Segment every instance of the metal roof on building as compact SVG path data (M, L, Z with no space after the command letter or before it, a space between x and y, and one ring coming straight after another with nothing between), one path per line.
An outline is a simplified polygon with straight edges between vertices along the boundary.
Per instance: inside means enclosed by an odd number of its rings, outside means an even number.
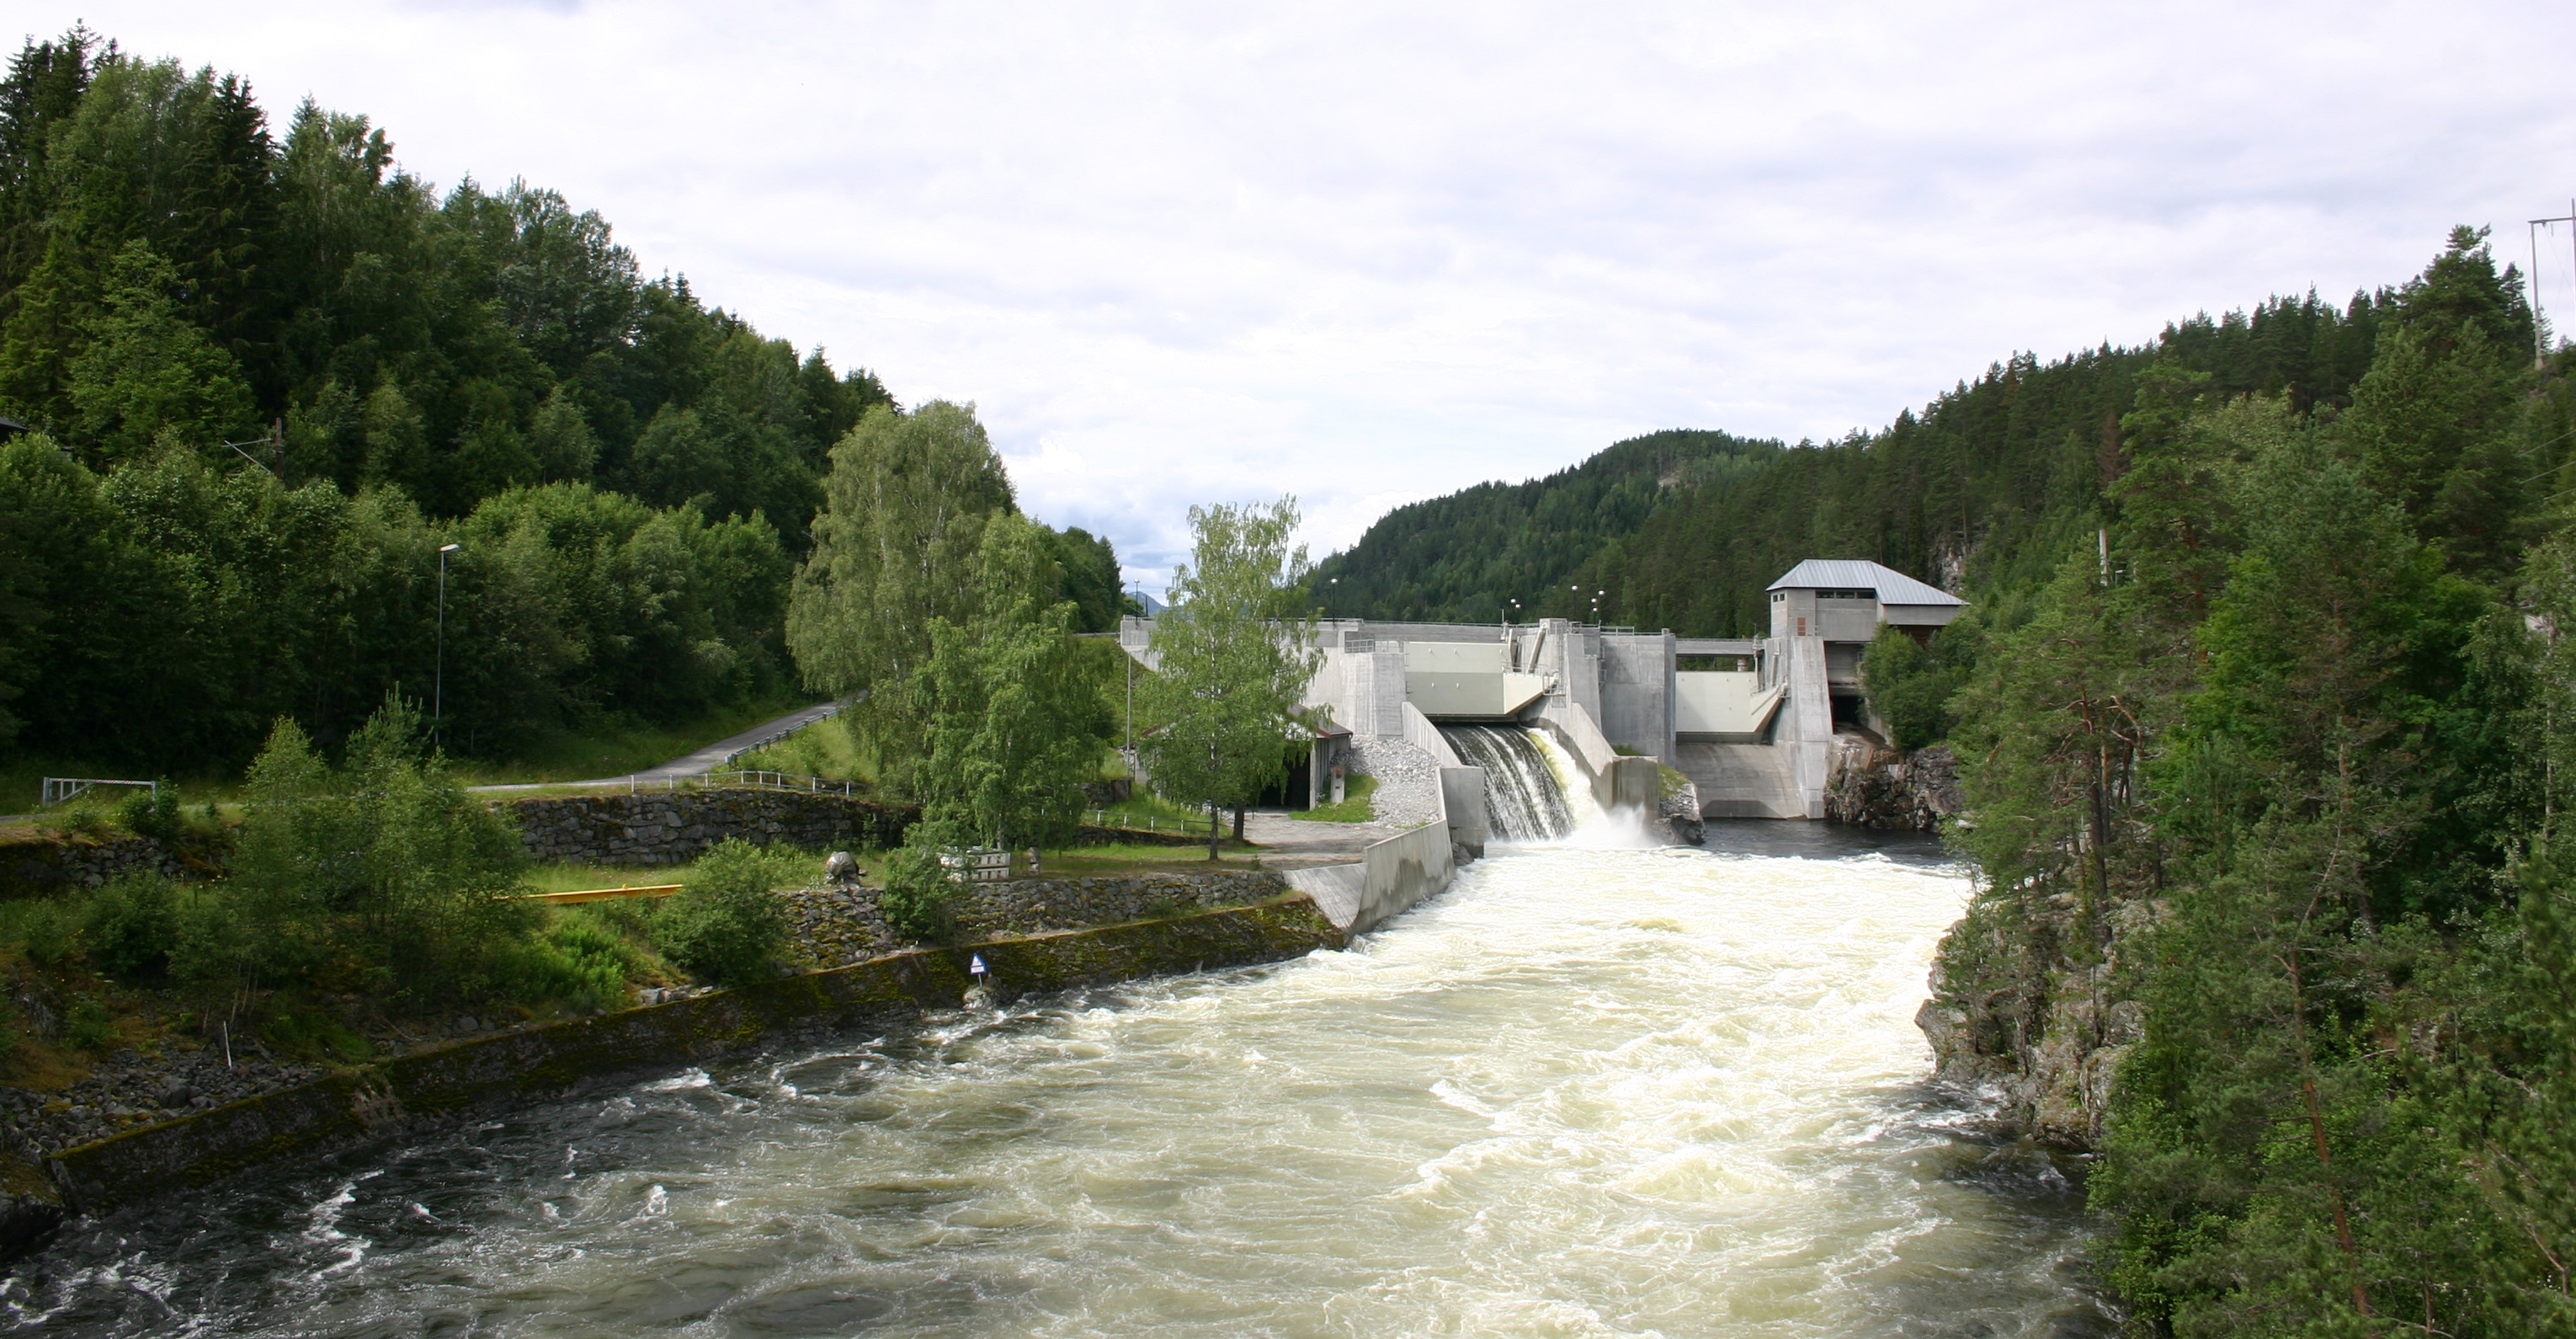
M1876 589L1880 603L1894 605L1937 605L1964 606L1969 602L1870 560L1804 560L1765 589L1773 591L1785 589Z

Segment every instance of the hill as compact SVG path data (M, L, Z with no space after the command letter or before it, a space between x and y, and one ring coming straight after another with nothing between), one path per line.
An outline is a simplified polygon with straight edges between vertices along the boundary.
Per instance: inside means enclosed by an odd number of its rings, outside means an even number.
M1318 563L1318 592L1332 616L1487 621L1515 598L1530 616L1591 617L1591 591L1604 591L1600 619L1697 635L1757 635L1768 625L1762 587L1803 557L1870 558L1934 583L1988 595L2042 581L2077 535L2090 533L2103 487L2119 470L2120 417L2134 406L2141 372L2157 364L2207 377L2210 393L2277 395L2302 409L2346 405L2397 295L2384 289L2337 307L2309 296L2271 299L2246 312L2178 321L2144 348L2101 347L2045 362L2019 353L1871 434L1793 447L1705 431L1667 431L1618 443L1569 470L1520 484L1487 483L1388 513L1349 548Z

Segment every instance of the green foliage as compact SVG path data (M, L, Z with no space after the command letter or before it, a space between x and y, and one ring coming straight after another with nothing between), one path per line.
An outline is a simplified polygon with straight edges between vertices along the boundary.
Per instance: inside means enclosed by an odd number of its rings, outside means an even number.
M1340 803L1326 803L1301 811L1293 811L1290 816L1295 819L1314 821L1362 823L1373 821L1375 816L1371 799L1376 783L1374 777L1363 775L1345 777L1344 798Z
M131 833L166 843L175 842L189 830L175 792L165 777L156 788L131 794L118 807L119 820Z
M2025 605L1988 610L1993 642L1953 701L1971 819L1952 835L1985 876L1974 905L1943 947L1944 999L1967 1006L1987 1052L2011 1060L2108 1039L2052 1035L2074 1009L2127 999L2140 1027L2119 1063L2091 1197L2114 1229L2107 1269L2142 1331L2177 1335L2431 1333L2462 1335L2576 1334L2563 1265L2576 1223L2559 1204L2576 1159L2565 1089L2571 1051L2566 881L2551 828L2566 801L2576 674L2562 629L2576 623L2576 540L2560 527L2564 365L2528 370L2529 314L2474 232L2462 231L2423 276L2372 306L2376 355L2353 373L2348 411L2321 414L2325 396L2231 396L2224 376L2169 360L2142 372L2121 426L2117 478L2098 501L2109 550L2067 542L2058 574Z
M664 957L693 973L727 986L772 976L785 943L786 919L774 889L796 881L795 855L770 851L730 838L702 855L683 891L663 902L653 920L654 937Z
M74 899L48 897L0 900L0 947L15 948L37 963L50 965L64 962L77 950L84 908Z
M1954 721L1948 704L1973 669L1979 623L1973 609L1937 631L1926 645L1895 625L1884 626L1865 652L1861 666L1862 681L1871 706L1888 725L1894 747L1911 751L1946 738Z
M2188 374L2214 405L2258 394L2296 414L2349 404L2382 328L2412 310L2397 290L2380 290L2339 309L2310 295L2170 325L2151 347L2084 351L2050 362L2020 353L1875 433L1792 447L1710 433L1659 433L1616 444L1571 470L1520 485L1486 484L1388 513L1350 548L1317 564L1315 587L1332 617L1490 621L1517 598L1521 617L1590 619L1594 591L1601 591L1601 620L1705 636L1767 636L1767 584L1803 558L1868 558L1993 604L2042 586L2077 541L2091 542L2105 496L2121 482L2143 380ZM2440 298L2482 324L2488 349L2530 349L2528 318L2480 250L2444 261Z
M106 1004L96 996L84 994L75 998L64 1014L64 1038L72 1049L94 1052L105 1050L117 1040L118 1034L113 1016Z
M105 885L90 896L82 914L82 949L90 964L101 972L128 982L149 982L165 976L178 938L179 896L169 882L156 874L130 875Z
M907 833L906 844L889 853L880 874L883 886L879 907L889 926L905 938L919 942L941 942L953 936L955 928L954 905L961 891L952 874L938 863L942 832L931 823L917 823Z
M998 456L969 408L934 401L909 414L876 408L832 450L823 511L814 519L815 550L797 574L787 614L787 639L807 686L839 697L865 697L851 717L886 764L886 780L898 793L913 794L912 764L930 707L921 693L936 620L964 623L975 613L975 567L989 520L1016 511L1011 489Z
M449 993L472 997L492 989L499 960L534 924L534 912L518 897L525 852L507 821L463 792L437 755L420 752L421 717L410 705L391 699L349 742L344 766L330 767L293 723L281 721L246 779L245 819L229 877L219 895L225 915L183 926L175 965L201 980L275 984L355 973L355 984L423 1002Z
M621 1007L627 1002L627 982L644 967L639 950L616 924L585 906L558 910L545 930L523 942L504 971L508 997L521 1000L554 1000L586 1013Z
M1163 727L1139 744L1147 775L1158 794L1188 806L1245 804L1285 773L1286 743L1313 725L1298 704L1323 658L1314 648L1314 621L1307 599L1305 550L1289 546L1299 518L1293 498L1265 506L1193 507L1189 514L1194 533L1192 562L1175 569L1172 607L1157 618L1150 640L1157 671L1139 686L1140 707ZM1217 836L1211 831L1209 859L1217 858Z
M416 691L436 668L438 547L459 541L448 594L444 743L467 753L503 752L609 715L666 723L782 687L784 590L817 503L826 448L891 397L870 373L843 371L700 301L682 278L647 281L599 216L521 182L494 193L468 180L441 196L393 166L390 143L363 118L300 106L279 135L239 79L128 56L81 30L22 48L0 88L0 412L39 429L0 447L0 742L149 767L235 766L257 749L270 721L291 714L323 740L351 733L389 690Z
M1056 572L1042 527L1005 515L986 525L973 576L974 607L961 623L939 616L932 623L932 652L916 692L928 705L928 748L914 776L926 820L974 834L984 844L1009 848L1057 845L1070 837L1086 801L1081 785L1093 775L1111 722L1068 626L1075 607L1055 600Z

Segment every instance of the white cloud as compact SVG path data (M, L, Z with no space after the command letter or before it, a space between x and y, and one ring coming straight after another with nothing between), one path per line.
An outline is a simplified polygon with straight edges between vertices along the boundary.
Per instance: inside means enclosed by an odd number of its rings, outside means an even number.
M686 271L705 297L881 373L901 397L975 400L1036 514L1112 535L1132 571L1157 585L1181 547L1186 504L1297 492L1319 549L1347 542L1387 506L1489 478L1545 474L1631 433L1687 425L1798 439L1875 425L2008 354L2142 341L2169 319L2314 286L2333 299L2418 269L2453 222L2494 223L2501 255L2527 263L2522 223L2576 184L2576 123L2541 52L2568 48L2576 13L2558 5L1306 5L1230 13L1202 5L196 5L43 1L20 20L40 33L86 18L131 48L243 72L278 114L304 93L387 126L406 165L435 180L529 178L607 214L650 268ZM2561 328L2576 330L2576 294L2563 250L2542 266Z

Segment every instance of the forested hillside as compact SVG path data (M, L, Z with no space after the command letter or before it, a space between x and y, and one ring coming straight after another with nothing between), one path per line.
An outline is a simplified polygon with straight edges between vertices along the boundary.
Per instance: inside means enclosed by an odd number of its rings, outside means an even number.
M2100 348L2048 362L2019 354L1876 433L1793 448L1711 432L1666 431L1620 443L1567 471L1518 485L1491 483L1389 513L1353 546L1317 567L1332 616L1491 621L1509 599L1536 615L1589 618L1593 591L1605 591L1601 619L1698 635L1759 635L1768 625L1763 587L1803 557L1869 558L1976 596L2042 581L2077 531L2091 534L2093 507L2117 465L2120 416L2131 407L2140 371L2157 361L2205 375L2218 394L2274 394L2303 409L2347 402L2396 294L2383 289L2338 308L2310 296L2269 300L2248 312L2178 323L2145 349Z
M277 129L240 78L129 56L81 30L22 49L0 89L0 416L12 421L0 465L0 745L136 768L179 769L241 761L283 714L334 740L396 690L426 700L436 669L438 550L449 543L444 740L452 750L492 755L600 719L659 721L789 691L794 675L780 635L787 585L807 546L830 450L870 412L900 412L885 386L704 303L683 277L649 278L602 218L523 181L492 190L469 179L443 191L400 170L384 130L305 102ZM1108 544L1075 529L1048 541L1088 626L1114 618L1120 582Z

